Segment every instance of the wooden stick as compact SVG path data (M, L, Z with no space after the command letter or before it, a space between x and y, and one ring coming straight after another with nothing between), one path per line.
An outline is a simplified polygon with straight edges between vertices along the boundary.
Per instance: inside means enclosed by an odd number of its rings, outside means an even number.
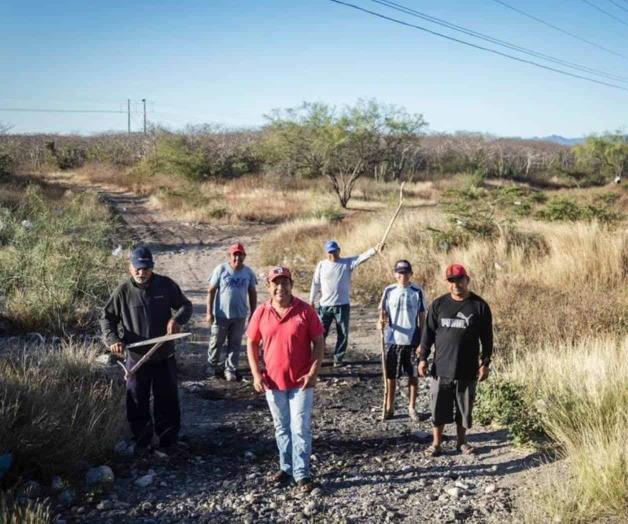
M382 239L379 245L383 246L390 232L394 222L396 219L400 211L403 204L403 190L405 183L405 181L401 183L400 190L400 194L399 203L396 210L393 215L386 230Z
M388 393L388 385L386 365L386 355L385 332L385 328L383 328L380 335L381 339L381 360L384 391L381 420L384 421L386 418L386 405Z

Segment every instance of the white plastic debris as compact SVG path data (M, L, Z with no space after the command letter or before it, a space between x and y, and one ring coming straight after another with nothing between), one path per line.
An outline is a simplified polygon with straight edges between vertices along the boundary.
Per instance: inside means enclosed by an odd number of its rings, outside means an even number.
M25 229L29 230L33 228L33 223L29 220L24 220L21 222L21 226Z
M112 256L118 257L122 255L122 252L123 250L121 245L119 245L111 252Z

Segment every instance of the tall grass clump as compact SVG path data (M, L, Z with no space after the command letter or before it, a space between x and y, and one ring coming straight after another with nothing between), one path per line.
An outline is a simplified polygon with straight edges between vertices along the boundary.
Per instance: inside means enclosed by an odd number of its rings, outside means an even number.
M67 195L56 201L49 200L39 188L30 185L18 203L0 208L0 311L0 316L5 317L17 331L36 331L61 334L86 329L93 320L94 306L104 300L117 280L120 269L119 264L110 254L113 223L107 209L97 201L96 196L89 194Z
M518 354L511 364L508 374L510 379L527 388L530 410L536 411L546 432L558 445L568 467L568 480L566 484L546 483L539 496L535 494L535 501L547 515L563 522L590 522L607 518L624 522L628 517L628 409L628 336L619 339L611 337L584 338L575 343L549 344L537 351Z
M0 364L0 449L12 451L14 459L14 471L45 475L75 472L82 461L96 461L106 456L119 436L124 423L123 388L93 370L94 360L98 353L95 346L68 342L59 347L41 347L14 351L2 356Z
M2 493L0 493L0 523L5 524L49 524L52 519L49 509L46 505L38 502L28 501L24 503L19 503Z

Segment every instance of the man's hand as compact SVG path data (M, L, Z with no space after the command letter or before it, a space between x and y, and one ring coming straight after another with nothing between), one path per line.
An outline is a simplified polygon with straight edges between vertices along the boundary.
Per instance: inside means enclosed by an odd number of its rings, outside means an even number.
M485 365L481 365L478 371L478 381L481 382L487 379L490 371L488 366Z
M212 324L213 326L214 318L212 313L211 313L207 313L206 318L207 323L211 326ZM249 315L249 319L250 321L250 317Z
M297 382L302 382L303 384L301 388L300 388L302 391L308 388L311 388L315 386L317 380L317 376L316 375L306 374L297 380Z
M424 377L428 376L427 375L428 367L428 362L424 360L420 360L418 366L418 372L419 376Z
M261 393L263 393L268 390L268 388L261 374L259 374L253 377L253 386L256 392Z
M109 347L109 349L114 355L119 356L123 356L125 349L125 344L122 342L116 342Z
M170 334L169 335L178 333L181 331L181 327L174 319L170 319L167 325L167 334Z

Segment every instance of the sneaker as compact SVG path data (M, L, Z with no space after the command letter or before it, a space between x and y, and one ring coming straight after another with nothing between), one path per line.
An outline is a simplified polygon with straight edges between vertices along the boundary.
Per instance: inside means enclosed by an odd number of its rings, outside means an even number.
M344 360L334 360L333 367L335 368L339 368L344 366L345 365L343 361Z
M283 470L279 471L269 475L268 479L272 484L279 485L283 485L289 482L291 475Z
M240 378L237 372L225 371L224 374L224 378L229 382L235 382L239 380Z

